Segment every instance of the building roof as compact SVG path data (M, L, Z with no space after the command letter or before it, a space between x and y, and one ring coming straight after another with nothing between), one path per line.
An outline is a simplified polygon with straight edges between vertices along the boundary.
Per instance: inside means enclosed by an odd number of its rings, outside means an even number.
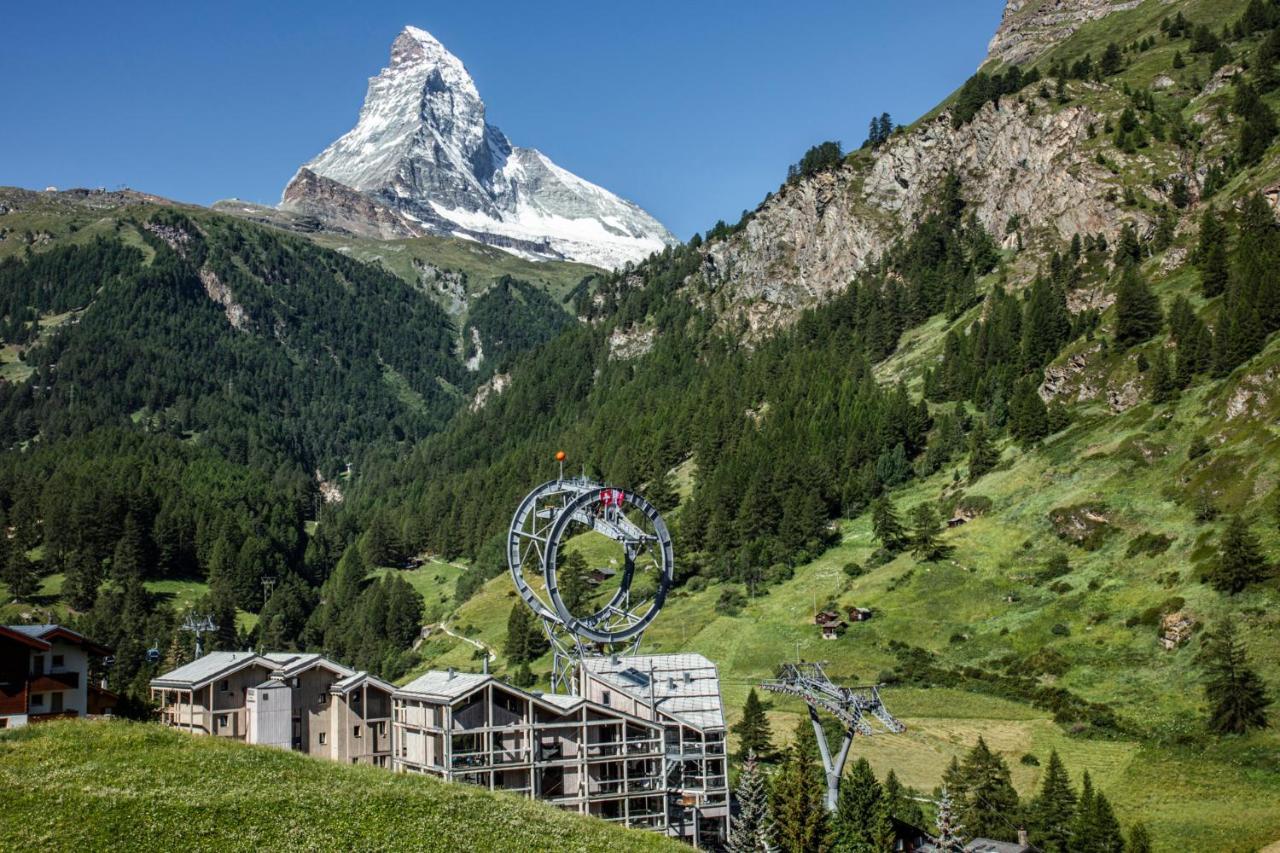
M51 646L48 642L19 629L28 626L0 626L0 637L5 638L40 651L50 650Z
M252 652L235 652L217 651L205 655L200 658L154 678L150 683L155 687L173 687L185 689L195 689L203 686L218 678L225 677L254 664L270 669L275 669L275 662Z
M49 643L55 640L62 640L84 647L89 653L100 656L105 656L111 654L111 649L94 642L78 632L57 624L47 624L6 626L11 630L23 634L28 637Z
M318 666L325 668L344 678L354 675L355 671L334 662L316 653L276 653L264 653L263 656L274 664L279 675L286 678L294 676Z
M345 694L365 684L372 687L388 693L395 693L396 687L364 671L358 671L332 685L330 692Z
M1035 848L1023 843L1002 841L983 838L975 838L964 847L965 853L1034 853Z
M492 675L485 673L471 673L431 670L396 690L396 695L426 696L439 699L452 700L467 694L491 681L495 680Z
M656 711L682 723L704 731L724 728L725 724L717 670L714 664L701 654L687 654L589 657L583 660L584 670L597 680L632 696L647 705L652 695Z

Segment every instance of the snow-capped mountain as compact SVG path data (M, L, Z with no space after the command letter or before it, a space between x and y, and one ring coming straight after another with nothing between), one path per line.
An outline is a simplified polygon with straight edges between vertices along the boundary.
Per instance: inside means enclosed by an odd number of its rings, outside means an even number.
M478 240L527 257L574 260L612 269L678 242L664 226L638 206L559 167L537 149L513 146L504 134L486 120L485 105L463 63L426 31L407 26L392 43L390 63L370 83L357 125L299 170L284 191L282 207L316 216L331 227L386 238L436 233Z

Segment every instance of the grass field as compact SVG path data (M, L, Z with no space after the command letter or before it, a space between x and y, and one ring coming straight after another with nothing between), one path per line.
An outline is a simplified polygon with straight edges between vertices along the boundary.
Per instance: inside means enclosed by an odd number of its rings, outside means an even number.
M144 723L67 721L48 723L0 733L0 834L18 849L34 847L63 850L279 849L284 850L509 850L517 837L521 851L682 850L676 843L651 833L623 829L534 802L423 777L393 774L381 768L345 766L269 748L191 736Z

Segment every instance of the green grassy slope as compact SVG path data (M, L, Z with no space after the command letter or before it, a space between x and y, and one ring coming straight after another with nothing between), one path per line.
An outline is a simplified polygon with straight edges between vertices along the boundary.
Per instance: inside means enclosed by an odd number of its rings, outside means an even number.
M626 830L519 798L366 767L349 767L267 748L181 734L150 724L68 721L35 726L0 734L0 834L17 846L64 850L89 849L171 850L178 846L200 849L374 850L378 849L509 851L517 838L520 850L677 850L678 844L651 833Z

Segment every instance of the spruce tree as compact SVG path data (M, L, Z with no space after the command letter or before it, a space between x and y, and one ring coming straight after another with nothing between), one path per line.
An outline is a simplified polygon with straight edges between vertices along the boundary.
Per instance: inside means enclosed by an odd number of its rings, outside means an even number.
M75 552L68 560L64 584L63 593L72 607L77 610L86 611L92 607L96 599L99 586L102 579L102 570L101 563L87 552Z
M11 596L18 599L28 599L35 594L39 586L39 579L35 571L34 565L25 552L19 545L11 548L5 564L2 578L7 586Z
M955 805L948 787L944 784L941 791L935 823L935 832L934 843L937 850L946 853L960 853L964 848L964 835L966 829L957 815Z
M906 532L901 520L897 513L891 500L887 497L882 497L873 504L872 519L872 526L874 534L880 541L883 547L890 552L896 552L902 550L908 542Z
M1029 812L1030 836L1032 842L1044 853L1071 853L1072 831L1077 797L1065 768L1055 749L1050 756L1039 795L1031 802Z
M732 826L726 849L731 853L767 853L774 849L772 821L769 808L767 784L754 752L748 752L743 760L735 793L739 809Z
M885 802L890 816L916 827L924 827L923 813L920 805L898 779L894 770L890 769L883 784Z
M848 776L841 782L835 815L832 821L833 850L851 853L879 853L892 850L893 830L883 790L866 759L860 758Z
M1195 253L1195 264L1201 274L1201 290L1206 299L1222 295L1226 290L1229 278L1228 231L1218 214L1211 208L1206 208L1201 220L1198 246Z
M1129 266L1124 271L1118 286L1115 306L1116 310L1116 326L1115 341L1121 346L1127 348L1150 339L1161 327L1163 320L1159 301L1136 266Z
M1252 530L1248 521L1242 515L1236 514L1230 521L1220 540L1218 557L1209 578L1213 586L1220 591L1236 594L1242 591L1251 584L1262 580L1267 574L1268 566L1258 537Z
M1259 676L1250 666L1245 649L1237 637L1233 623L1229 621L1223 623L1218 630L1207 636L1198 660L1205 674L1204 690L1209 707L1209 729L1217 734L1242 734L1253 729L1265 728L1268 724L1267 711L1271 704L1266 687Z
M1139 822L1133 825L1130 831L1128 842L1125 848L1125 853L1152 853L1152 846L1149 834L1144 823Z
M1086 783L1090 786L1089 797L1082 795L1074 829L1074 837L1071 849L1074 853L1123 853L1125 845L1120 826L1106 795L1093 791L1086 772Z
M829 840L829 822L825 802L826 783L818 760L816 741L807 718L797 726L796 740L788 751L786 760L773 785L771 805L777 848L784 853L810 853L828 848Z
M969 436L968 480L973 483L995 467L999 461L999 454L992 441L984 420L976 420Z
M964 782L964 797L960 807L960 818L967 831L973 836L1004 840L1016 840L1016 830L1010 824L1011 816L1017 814L1019 806L1018 796L1012 785L1009 768L1002 757L991 750L981 737L959 766Z
M912 510L911 548L914 555L919 559L925 561L933 561L943 558L949 549L939 540L942 525L937 510L931 502L923 502Z
M768 760L773 753L771 726L755 687L750 689L744 704L742 718L731 729L737 740L738 748L736 754L739 760L744 760L750 754L761 760Z
M1009 423L1010 434L1024 447L1029 447L1049 434L1049 423L1047 407L1039 394L1038 385L1033 377L1024 377L1015 385L1013 396L1010 402Z
M591 588L588 580L589 570L586 561L581 552L575 551L562 556L557 567L557 579L560 596L570 612L576 615L587 615L578 613L590 596Z
M1152 401L1158 404L1168 402L1176 396L1178 388L1174 367L1165 348L1161 347L1157 350L1150 374L1150 380Z

